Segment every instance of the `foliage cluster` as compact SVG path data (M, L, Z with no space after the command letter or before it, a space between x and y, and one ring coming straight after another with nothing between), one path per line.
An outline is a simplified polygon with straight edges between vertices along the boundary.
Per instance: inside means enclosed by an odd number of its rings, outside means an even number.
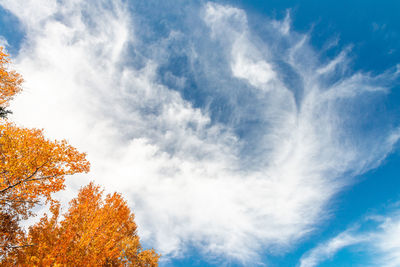
M19 74L9 68L9 57L0 46L0 266L7 266L157 266L159 255L153 250L145 250L141 247L133 214L120 194L116 193L108 195L104 198L101 188L91 183L80 190L78 196L70 202L70 207L65 214L61 216L60 205L52 195L64 189L66 176L89 172L90 166L85 153L80 152L65 141L52 141L45 138L42 130L18 127L7 119L7 107L14 96L21 91L22 78ZM33 211L35 206L41 203L50 204L51 216L46 215L26 231L20 226L21 221L35 215Z

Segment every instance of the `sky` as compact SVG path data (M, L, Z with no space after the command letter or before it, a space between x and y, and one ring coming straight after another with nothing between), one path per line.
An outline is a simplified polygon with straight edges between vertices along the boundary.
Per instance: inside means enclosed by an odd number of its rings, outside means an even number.
M64 204L74 197L81 186L93 180L108 192L121 192L134 212L143 247L155 249L163 255L159 266L400 266L400 144L400 21L398 17L400 2L394 0L278 1L224 1L50 0L0 0L0 42L11 56L14 68L24 77L24 91L13 100L10 118L19 125L44 129L50 139L63 139L87 154L92 166L89 174L69 177L66 190L56 195Z

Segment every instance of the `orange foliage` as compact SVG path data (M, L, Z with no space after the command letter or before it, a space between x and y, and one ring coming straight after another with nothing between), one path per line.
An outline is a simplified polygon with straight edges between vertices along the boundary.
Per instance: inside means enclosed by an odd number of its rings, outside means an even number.
M21 84L23 80L19 74L11 70L7 70L7 65L9 62L8 55L3 51L3 47L0 47L0 106L4 107L8 105L9 100L11 100L13 96L17 93L21 91Z
M0 234L3 236L11 236L7 239L3 238L0 239L0 246L4 249L15 244L10 243L10 239L17 240L15 237L10 237L16 234L15 227L6 227L5 225L14 225L16 221L26 218L31 215L31 208L42 199L49 201L53 201L51 194L59 191L64 188L64 177L71 174L89 171L89 163L86 159L84 153L80 153L74 148L66 143L66 141L50 141L44 138L41 130L20 128L10 123L2 122L0 126ZM6 229L10 230L8 233Z
M9 264L14 264L20 266L135 266L139 267L152 266L157 266L159 256L152 250L142 250L136 231L137 227L134 221L134 216L130 211L125 200L117 193L107 195L103 200L103 193L98 187L91 183L80 190L78 197L70 201L70 207L63 220L58 223L60 210L59 205L54 205L51 210L53 214L51 218L45 217L37 224L31 227L29 231L28 242L36 245L26 247L20 250L20 255L14 258L14 262L9 259Z
M69 210L63 220L59 222L60 205L53 199L52 194L65 188L64 180L65 176L89 171L89 164L84 153L79 152L65 141L50 141L45 138L41 130L20 128L4 119L9 111L5 110L13 96L21 90L22 77L14 71L7 70L8 57L0 46L0 266L132 266L143 267L157 266L159 255L152 250L142 250L136 231L136 226L133 215L120 195L116 193L109 195L103 200L102 196L103 192L98 187L91 184L81 189L77 198L71 201ZM45 216L39 223L31 227L27 236L21 229L19 224L21 220L33 215L32 208L42 200L51 204L52 218Z
M54 142L45 139L41 130L20 128L11 123L7 122L4 118L7 113L4 109L15 94L21 91L22 78L14 71L8 70L7 66L9 62L8 57L0 46L0 258L12 250L26 244L23 239L23 233L19 226L19 221L33 215L31 210L42 199L55 203L50 195L64 188L64 176L89 171L89 164L84 153L80 153L74 148L66 143L66 141Z
M21 215L26 216L29 208L42 197L51 201L51 194L64 188L64 176L89 171L89 163L86 159L86 153L80 153L74 148L66 143L66 141L50 141L45 138L41 130L33 129L20 128L10 123L0 123L0 201L5 202L9 205L9 208Z

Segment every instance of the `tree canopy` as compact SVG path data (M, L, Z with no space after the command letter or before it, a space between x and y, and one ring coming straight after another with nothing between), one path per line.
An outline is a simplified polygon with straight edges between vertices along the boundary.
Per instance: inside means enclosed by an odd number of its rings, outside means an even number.
M81 189L77 197L71 201L68 211L60 221L60 207L57 203L51 208L52 217L45 216L35 225L30 227L27 239L28 243L36 245L27 246L19 250L19 254L13 258L11 263L21 266L138 266L157 266L159 256L152 250L142 250L137 233L137 227L134 221L134 217L125 201L119 193L110 194L103 198L103 191L92 183Z
M42 200L53 202L52 194L65 188L65 176L89 171L89 163L86 159L86 154L79 152L65 141L50 141L44 137L42 130L22 128L10 122L4 116L0 121L0 238L1 254L5 254L11 249L21 246L23 239L22 231L19 227L19 222L33 215L32 208ZM3 48L0 47L0 107L6 108L13 96L21 91L22 78L19 74L8 68L9 61L8 55L3 52Z
M4 51L3 47L0 47L0 117L4 117L11 112L4 109L9 105L9 101L13 98L15 94L19 93L22 89L21 85L23 81L22 77L15 71L8 68L8 65L10 62L8 55Z
M9 57L0 46L0 266L150 266L157 266L159 255L153 250L143 250L140 243L133 214L120 194L114 193L103 198L103 191L92 183L81 189L77 197L71 201L69 210L60 221L60 205L52 194L64 189L66 176L90 171L90 164L85 155L64 141L54 141L46 139L42 130L18 127L6 118L9 102L21 89L22 79L20 75L9 68ZM50 205L51 217L45 216L36 224L30 227L27 234L20 226L21 221L35 215L32 209L42 201Z

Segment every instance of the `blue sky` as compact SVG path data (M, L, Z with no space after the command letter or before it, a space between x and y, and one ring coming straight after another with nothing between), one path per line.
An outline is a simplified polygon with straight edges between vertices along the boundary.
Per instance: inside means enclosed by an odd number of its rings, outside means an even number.
M15 67L25 78L24 92L14 100L12 119L25 126L43 128L50 138L66 139L81 150L88 152L92 165L91 174L70 178L67 190L58 196L66 204L80 186L93 179L108 190L122 192L135 212L143 244L163 253L162 266L400 266L400 206L399 174L400 102L400 22L397 17L400 5L398 1L236 1L58 1L54 0L18 1L0 0L0 41L12 56Z

